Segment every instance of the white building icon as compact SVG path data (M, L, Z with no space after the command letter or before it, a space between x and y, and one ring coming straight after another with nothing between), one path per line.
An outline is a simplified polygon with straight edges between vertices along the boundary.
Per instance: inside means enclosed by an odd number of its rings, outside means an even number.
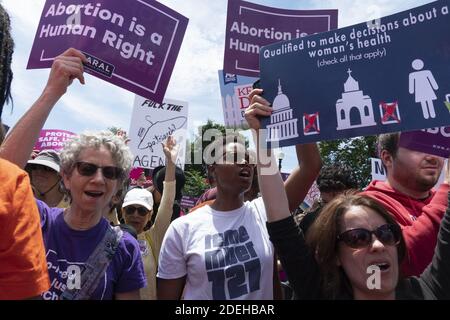
M278 93L274 100L272 104L273 110L270 120L270 124L267 125L268 135L267 141L276 141L289 139L294 138L299 136L298 133L297 123L298 119L294 118L288 97L284 94L283 94L280 80L279 79L278 89Z
M348 69L349 76L344 85L345 92L342 95L342 99L337 100L336 104L337 122L337 130L341 130L353 128L372 126L376 125L371 98L367 95L363 95L363 91L359 89L359 84L351 75L352 71Z

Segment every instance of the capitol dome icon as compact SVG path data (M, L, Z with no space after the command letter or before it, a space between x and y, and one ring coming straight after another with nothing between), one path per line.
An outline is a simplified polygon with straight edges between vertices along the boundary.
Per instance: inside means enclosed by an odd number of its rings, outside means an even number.
M345 92L342 93L342 98L337 100L336 104L337 124L337 130L342 130L361 127L373 126L377 125L374 119L374 115L372 101L370 97L363 94L363 91L359 87L359 83L351 75L352 72L349 68L347 72L349 75L347 80L344 84L344 88Z
M273 112L270 118L270 123L271 124L267 125L268 135L267 141L277 141L289 139L298 137L297 119L293 118L293 114L289 99L282 91L281 82L279 78L278 83L278 93L274 100L272 104Z

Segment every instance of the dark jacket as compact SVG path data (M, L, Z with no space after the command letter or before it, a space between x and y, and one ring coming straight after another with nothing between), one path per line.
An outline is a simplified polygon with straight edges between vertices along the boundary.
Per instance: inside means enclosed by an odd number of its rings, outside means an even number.
M267 226L270 238L273 243L291 285L298 299L324 299L320 289L320 275L319 270L311 251L306 244L302 230L296 224L292 216L275 222L267 223ZM448 208L441 223L435 253L431 263L419 277L409 277L399 281L396 291L396 300L406 299L415 300L421 300L450 299L450 209ZM344 292L338 299L345 299L352 298L351 292ZM450 198L450 191L447 196Z

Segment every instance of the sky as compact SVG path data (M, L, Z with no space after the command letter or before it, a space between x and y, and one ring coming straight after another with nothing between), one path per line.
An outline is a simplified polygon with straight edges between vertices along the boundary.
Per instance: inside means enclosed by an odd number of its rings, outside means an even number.
M198 127L206 123L208 119L223 124L223 115L217 70L223 68L226 21L227 0L163 0L159 2L182 14L190 20L166 94L166 98L187 101L189 105L189 120L188 129L192 135L198 132ZM44 126L45 129L62 129L78 133L88 130L104 130L112 126L129 130L134 98L134 94L118 87L100 80L90 75L86 75L86 86L74 82L67 92L54 108ZM12 21L12 31L15 42L15 50L13 58L13 66L14 78L12 88L14 107L5 106L2 117L3 123L13 126L39 96L47 81L49 70L25 70L45 0L0 0L9 13ZM338 9L338 28L344 27L392 14L431 2L427 0L253 0L248 2L285 9ZM290 172L297 164L294 147L284 148L283 172Z

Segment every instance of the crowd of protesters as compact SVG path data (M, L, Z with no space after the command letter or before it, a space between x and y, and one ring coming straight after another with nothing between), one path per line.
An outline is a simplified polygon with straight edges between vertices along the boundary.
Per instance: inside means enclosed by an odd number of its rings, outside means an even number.
M263 89L254 89L249 96L250 104L244 115L252 131L256 150L248 150L241 134L231 134L215 139L205 150L208 175L215 182L189 213L181 211L180 201L186 176L175 164L179 146L171 135L162 145L165 156L165 165L154 169L151 188L145 188L141 180L135 188L129 185L132 156L126 139L110 132L84 132L69 140L60 152L45 149L35 154L33 148L50 113L75 79L84 85L84 54L71 48L55 58L43 93L6 135L0 121L0 299L91 300L185 299L190 300L267 300L288 298L280 280L280 267L287 276L285 284L291 289L290 296L297 299L450 299L450 224L449 193L450 165L444 166L445 159L398 146L400 133L381 134L378 138L379 154L387 173L386 181L373 181L360 191L351 170L338 162L323 167L317 144L295 145L298 165L284 182L271 151L262 148L260 141L261 118L272 114L272 106L263 97ZM11 99L10 88L13 77L11 67L14 45L10 32L9 16L0 4L0 114ZM322 195L311 208L300 215L293 214L304 200L315 180ZM443 169L444 181L434 190Z

